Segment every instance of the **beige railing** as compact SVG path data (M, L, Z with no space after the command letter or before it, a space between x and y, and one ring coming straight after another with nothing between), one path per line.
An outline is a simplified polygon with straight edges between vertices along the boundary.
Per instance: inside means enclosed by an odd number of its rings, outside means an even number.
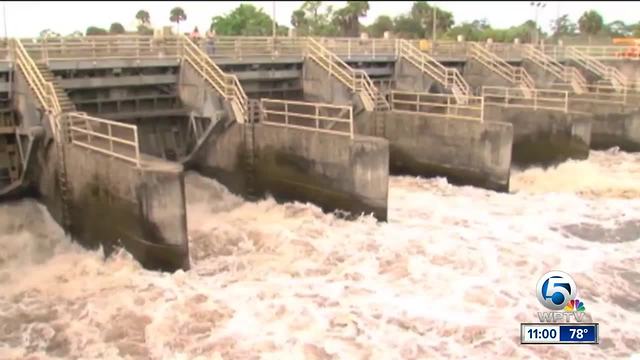
M269 99L261 99L261 123L276 126L315 131L325 133L348 136L353 139L354 135L353 122L353 112L352 107L318 103Z
M484 101L482 97L469 96L466 104L459 104L453 95L446 94L424 93L401 91L391 91L391 102L392 111L402 111L426 113L436 116L442 116L447 118L483 121L484 111Z
M13 40L12 45L13 55L17 65L22 71L28 83L42 107L53 114L57 114L60 113L61 109L55 90L52 83L45 81L37 66L24 48L19 40Z
M46 61L53 60L76 59L140 59L170 57L175 58L179 51L179 38L175 36L157 38L149 36L127 35L120 35L116 36L95 36L59 38L20 39L26 50L34 59Z
M511 83L519 85L523 91L523 94L528 95L536 88L532 78L529 75L524 68L518 67L514 67L501 58L485 48L484 46L477 43L471 43L469 49L469 55L475 60L481 63L495 73L499 75Z
M70 138L70 142L75 145L121 159L134 164L138 167L141 167L141 162L137 128L136 126L108 120L89 116L81 113L67 113L63 115L62 120L68 130Z
M303 38L283 38L263 37L218 36L213 39L202 38L198 42L199 47L210 56L217 58L230 58L238 60L265 57L269 57L273 58L280 57L299 57L303 55L306 40Z
M584 102L596 104L634 105L639 104L637 96L633 96L634 91L624 88L626 89L621 90L610 85L594 84L589 84L587 87L588 91L581 94L572 94L570 98L570 102Z
M243 123L247 120L247 107L248 99L239 81L235 75L226 74L195 44L186 36L182 35L181 39L181 52L182 58L193 66L198 72L208 83L231 103L231 107L235 117L238 122Z
M434 59L416 47L409 41L400 39L398 42L398 56L405 59L414 65L421 71L451 90L456 99L460 103L465 103L467 98L470 94L469 86L456 69L448 68L444 66Z
M554 110L568 112L568 91L541 89L536 89L530 90L530 94L526 94L522 88L515 88L492 86L482 86L482 94L485 104L507 107L529 108L534 110L541 109Z
M605 65L605 64L581 51L579 47L568 47L565 52L566 56L595 74L611 82L614 88L621 92L627 85L627 79L619 70L613 67Z
M373 58L380 57L396 57L396 40L388 39L370 39L348 38L325 38L316 38L316 40L335 54L343 58L350 59L354 57L360 57L364 56Z
M610 46L569 46L586 55L598 60L640 60L640 46L608 45Z
M343 83L356 93L360 94L365 107L368 111L372 111L378 108L378 104L384 107L388 105L378 90L376 89L368 75L362 70L354 70L339 57L329 50L316 40L311 38L307 38L306 55L313 60L323 68L331 75Z

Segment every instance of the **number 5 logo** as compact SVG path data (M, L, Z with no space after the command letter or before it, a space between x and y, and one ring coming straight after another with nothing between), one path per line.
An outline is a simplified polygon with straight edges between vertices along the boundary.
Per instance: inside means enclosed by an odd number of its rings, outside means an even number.
M577 288L574 281L571 276L561 271L550 271L542 276L537 283L536 294L538 299L541 304L551 310L562 310L570 300L575 299L577 292Z

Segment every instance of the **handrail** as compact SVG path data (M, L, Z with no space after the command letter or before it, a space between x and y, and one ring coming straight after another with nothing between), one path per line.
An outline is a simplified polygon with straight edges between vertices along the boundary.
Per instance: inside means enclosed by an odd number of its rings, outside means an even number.
M330 51L319 42L312 38L307 38L306 54L333 76L343 83L353 91L360 94L366 109L370 111L376 110L376 104L382 104L384 111L389 106L378 90L373 84L370 78L366 72L362 70L354 70L338 56Z
M264 98L260 100L261 123L269 125L299 129L339 135L345 135L354 138L353 112L353 108L349 106L345 106L328 104L296 101L269 99ZM339 129L332 129L337 125L344 125Z
M244 123L247 119L247 107L248 99L236 77L225 73L190 39L182 34L180 38L182 58L191 64L197 72L201 74L208 83L221 95L232 103L232 110L238 122Z
M393 111L403 111L425 113L435 116L443 116L447 118L473 120L482 122L484 119L484 99L481 97L469 96L466 104L459 104L454 95L406 91L394 91L391 92L390 102Z
M524 53L525 57L531 60L537 65L541 67L552 74L557 78L563 80L565 79L565 67L561 64L545 54L534 46L527 43L524 47Z
M67 113L65 115L70 137L70 140L72 144L92 150L127 161L141 168L141 158L137 126L90 116L82 113ZM78 126L79 122L83 126Z
M619 91L622 91L627 85L627 79L618 69L604 64L598 60L582 52L576 47L568 47L566 52L568 57L569 57L583 66L588 70L601 77L611 82L614 87Z
M512 83L519 84L525 93L526 94L535 89L535 83L531 77L523 67L514 67L498 56L477 43L471 43L469 53L472 58L480 62L507 80Z
M515 88L495 86L482 86L481 93L485 104L509 107L530 108L535 110L540 109L554 110L559 111L568 112L569 108L569 92L560 90L538 89L531 89L526 92L521 88Z
M13 45L14 57L18 66L22 69L24 75L29 85L33 90L40 103L44 109L53 113L56 114L60 113L61 108L52 83L45 81L37 66L24 48L19 39L13 39Z
M445 86L450 89L459 103L464 103L470 94L470 88L464 79L456 69L446 67L425 53L408 41L400 38L397 45L398 51L398 56L404 58L415 66L421 71Z

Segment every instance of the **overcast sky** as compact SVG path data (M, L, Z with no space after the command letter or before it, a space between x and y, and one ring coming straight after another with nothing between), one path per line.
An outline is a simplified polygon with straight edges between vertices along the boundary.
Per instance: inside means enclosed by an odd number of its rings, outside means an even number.
M5 1L4 5L6 21L0 31L7 31L9 36L26 37L37 36L41 30L48 28L65 35L77 30L84 32L88 26L93 25L108 28L112 22L120 22L128 29L135 29L135 13L142 8L150 12L153 27L170 25L169 18L170 9L176 6L181 6L187 14L187 21L181 24L181 29L189 31L198 26L201 31L208 28L213 16L225 14L239 5L238 1L139 1L115 2L111 1L97 2L86 1L80 2L19 2ZM535 11L528 1L499 2L495 1L461 1L457 2L433 1L436 5L453 13L456 23L486 18L493 27L506 27L520 24L535 17ZM565 1L561 2L547 2L546 6L539 11L538 20L545 30L549 30L549 22L559 14L568 14L575 22L585 10L595 9L603 15L605 22L621 20L627 23L636 23L640 21L640 2L604 1ZM362 22L369 25L379 15L395 16L410 10L413 1L370 1L370 12ZM276 18L279 23L290 26L290 13L301 5L303 1L276 1ZM246 2L263 8L269 14L273 13L273 1L250 1ZM325 1L339 8L344 5L345 1Z

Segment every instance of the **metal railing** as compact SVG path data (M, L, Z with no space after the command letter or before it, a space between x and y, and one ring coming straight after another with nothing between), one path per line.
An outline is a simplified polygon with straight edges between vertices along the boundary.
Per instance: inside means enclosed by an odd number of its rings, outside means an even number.
M236 121L243 123L247 120L247 107L248 99L239 81L235 75L226 74L212 61L210 57L206 54L193 42L187 36L182 35L180 39L181 48L180 53L183 60L191 64L198 73L221 95L230 102Z
M397 41L392 39L371 39L349 38L330 38L325 37L315 39L335 54L343 58L350 59L356 56L365 56L373 58L382 57L395 57L397 53L396 47L397 45Z
M230 58L239 60L266 57L276 58L279 57L300 57L303 55L306 39L304 38L287 38L257 37L224 36L219 36L212 39L203 38L198 41L198 46L208 55L215 58Z
M530 90L530 94L526 94L522 88L514 88L494 86L483 86L481 94L485 104L506 107L528 108L536 110L541 109L561 111L566 113L569 109L569 92L560 90L536 89Z
M478 43L471 43L469 50L469 55L475 60L481 63L495 73L499 75L511 83L519 85L525 95L529 95L536 88L532 78L529 75L524 68L519 67L515 67L509 64L504 60Z
M20 40L30 55L34 59L46 61L55 60L84 59L136 59L159 58L165 57L174 58L179 54L179 40L178 36L157 37L134 35L118 35L116 36L97 36L75 37L45 38L29 38Z
M129 162L141 168L141 160L137 126L122 123L94 117L81 113L67 113L62 116L63 128L66 127L69 133L70 141L72 144Z
M484 117L484 101L482 97L469 96L466 104L462 104L458 103L453 95L445 94L425 93L402 91L392 91L390 99L391 106L393 111L403 111L425 113L436 116L442 116L447 118L458 119L473 120L482 122Z
M627 79L619 70L613 67L605 65L605 64L581 51L579 47L568 47L565 52L567 57L575 61L589 71L611 82L614 88L618 89L619 92L627 86Z
M637 95L631 95L636 91L626 88L621 90L611 85L595 84L589 84L587 87L588 91L581 94L571 94L570 99L571 102L578 102L598 104L630 105L635 105L640 103Z
M368 111L372 111L376 109L378 104L382 104L382 106L388 105L365 71L361 70L354 70L340 58L317 41L311 38L307 38L306 55L313 60L330 74L347 86L356 93L360 94L365 107Z
M460 103L465 103L470 94L470 88L466 82L456 69L447 68L431 57L423 52L409 41L400 39L398 42L398 56L405 59L415 66L421 71L451 90L456 99Z
M318 103L269 99L260 99L261 123L271 125L319 132L331 134L348 136L352 139L354 138L353 115L352 107Z
M640 60L640 46L618 45L596 46L584 46L576 45L571 47L586 55L598 60Z
M12 46L13 56L17 65L17 67L21 69L30 87L33 91L40 104L45 110L55 114L60 113L61 109L53 84L45 80L37 66L24 48L19 40L14 39L12 42Z

